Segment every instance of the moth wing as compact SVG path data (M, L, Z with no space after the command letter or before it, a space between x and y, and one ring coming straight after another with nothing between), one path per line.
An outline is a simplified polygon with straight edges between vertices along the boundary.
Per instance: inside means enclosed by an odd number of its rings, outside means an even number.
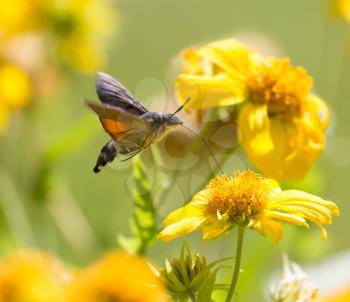
M111 76L105 73L99 72L97 75L96 87L96 91L101 102L117 108L120 108L135 115L141 115L149 111L140 103L121 83Z
M142 145L145 138L149 136L151 127L150 127L149 123L140 117L126 112L120 109L110 106L106 105L102 105L89 102L86 102L87 106L93 110L97 114L102 125L106 132L110 135L113 140L121 142L129 142L142 148Z

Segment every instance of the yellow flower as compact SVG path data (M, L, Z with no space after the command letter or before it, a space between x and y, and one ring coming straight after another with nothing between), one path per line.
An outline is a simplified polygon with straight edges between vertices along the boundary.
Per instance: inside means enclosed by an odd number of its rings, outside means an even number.
M4 130L6 126L11 110L17 109L25 106L29 101L32 95L32 89L30 80L27 74L23 70L16 66L11 64L4 64L0 66L0 132Z
M169 301L168 297L159 278L152 271L149 265L143 259L136 256L132 256L119 252L112 252L96 263L82 272L75 283L72 287L71 291L70 301L79 302L103 302L107 301L138 302L165 302Z
M30 33L34 32L43 38L45 46L49 46L50 50L55 56L55 61L62 61L70 64L82 71L90 72L94 71L104 63L105 59L105 52L104 47L111 33L113 33L116 25L116 12L110 0L69 0L65 1L51 0L0 0L0 35L7 38L11 38L15 35Z
M16 66L11 64L5 64L2 66L0 66L0 103L5 104L10 108L20 108L26 105L30 99L32 91L31 84L28 76L23 70Z
M38 22L36 11L36 5L30 1L26 0L15 0L17 1L9 0L0 0L0 34L5 35L11 35L21 33L29 29L33 29Z
M329 119L328 108L321 99L311 93L313 80L302 67L293 67L288 59L264 58L254 51L235 40L224 40L205 45L197 50L191 49L184 52L183 56L185 64L183 72L176 81L177 94L182 103L189 96L192 100L187 107L198 109L203 109L241 104L238 117L238 135L240 143L250 160L265 176L280 180L297 180L303 177L324 149L325 141L325 132Z
M199 229L203 231L203 239L214 239L227 233L236 225L246 226L270 238L277 244L282 237L282 222L286 222L300 226L309 227L307 220L311 221L319 226L322 232L322 238L326 239L327 235L323 225L332 223L332 215L339 215L338 208L334 203L304 192L296 190L288 190L282 191L276 181L268 179L248 170L243 172L236 172L234 177L223 175L216 177L202 190L195 195L190 203L170 214L163 222L163 229L158 237L162 240L168 241Z
M66 290L72 277L61 265L48 255L38 252L24 252L4 258L0 262L0 302L66 302Z
M348 22L350 22L350 0L335 0L333 4L333 9L335 13L336 14L342 17Z
M101 1L91 0L77 0L61 1L51 0L49 1L42 1L45 24L54 36L56 40L57 53L61 58L82 71L94 71L103 64L105 60L104 45L109 36L115 29L116 12L108 0Z

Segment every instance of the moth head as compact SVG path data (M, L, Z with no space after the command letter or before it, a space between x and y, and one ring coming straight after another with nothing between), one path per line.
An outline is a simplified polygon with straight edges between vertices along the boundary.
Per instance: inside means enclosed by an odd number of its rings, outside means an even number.
M164 116L164 120L165 120L167 125L170 126L182 125L183 123L183 121L179 118L173 114L167 113L165 113Z

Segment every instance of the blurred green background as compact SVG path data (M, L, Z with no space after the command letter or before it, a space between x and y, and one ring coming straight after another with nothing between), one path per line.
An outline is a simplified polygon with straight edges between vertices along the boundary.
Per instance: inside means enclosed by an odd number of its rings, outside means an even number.
M314 91L326 101L332 111L331 124L328 130L326 151L303 182L284 184L314 193L337 203L342 215L328 228L329 240L321 241L318 228L314 227L309 231L286 226L284 238L279 246L255 233L249 232L244 246L243 269L238 286L240 301L260 301L265 297L271 273L281 268L281 251L286 251L292 259L304 264L316 264L325 260L327 256L350 248L350 241L347 231L350 227L349 212L349 191L350 139L349 135L350 93L349 79L350 73L349 24L331 15L330 1L310 0L283 1L279 0L175 0L121 0L113 5L118 14L115 34L108 38L108 64L102 69L119 79L149 107L160 111L177 106L173 94L173 81L178 70L177 56L183 48L222 38L235 37L270 54L289 57L295 65L303 65L314 78ZM0 249L3 254L19 248L36 247L52 252L71 264L86 264L106 251L117 247L117 234L129 235L129 220L132 214L131 177L131 162L115 163L96 176L92 169L100 149L108 139L92 113L83 106L81 98L97 99L95 92L95 72L83 73L66 68L59 74L62 80L48 96L39 96L25 109L13 115L5 133L0 138ZM160 184L154 184L155 200L163 203L160 213L161 218L188 199L205 175L189 175L171 184L172 188L166 196L159 195ZM233 254L235 246L235 231L225 238L203 243L198 232L188 238L193 251L198 251L212 260ZM146 254L156 264L163 265L165 256L169 258L178 256L183 237L168 243L156 242ZM239 151L224 166L225 171L250 166ZM150 173L154 173L154 167L148 165ZM166 175L171 170L163 170Z

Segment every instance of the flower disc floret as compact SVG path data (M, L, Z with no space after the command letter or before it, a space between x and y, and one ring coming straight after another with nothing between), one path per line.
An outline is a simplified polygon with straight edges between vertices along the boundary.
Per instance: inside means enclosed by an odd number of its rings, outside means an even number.
M305 69L299 66L297 67L293 67L288 59L269 58L254 70L252 72L248 77L247 85L250 99L254 102L267 104L269 113L272 114L282 114L286 117L300 116L303 111L304 103L308 102L308 97L310 93L313 82L312 78L307 73Z
M213 179L205 190L208 202L205 208L206 215L215 215L218 213L223 216L227 216L229 220L239 223L247 221L253 216L263 211L268 201L269 194L271 189L263 178L251 171L247 171L243 172L237 172L234 177L223 175Z

